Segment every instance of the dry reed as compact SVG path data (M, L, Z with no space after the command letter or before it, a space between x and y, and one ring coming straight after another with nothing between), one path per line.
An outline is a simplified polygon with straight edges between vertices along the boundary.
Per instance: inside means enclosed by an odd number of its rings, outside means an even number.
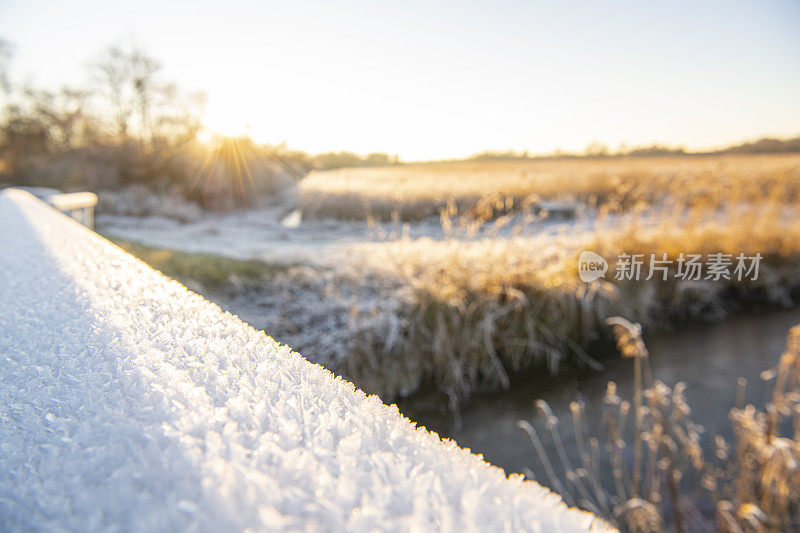
M715 457L704 457L703 450L704 429L692 421L690 408L684 396L685 384L679 383L672 388L655 379L645 389L639 381L634 388L634 425L627 429L631 403L618 397L614 382L609 382L599 427L592 433L586 427L582 404L573 403L571 407L580 465L570 464L559 433L559 422L543 401L537 401L537 410L544 415L545 432L552 439L565 474L563 480L557 477L535 426L525 421L517 423L529 436L553 488L561 493L567 502L594 512L628 531L656 532L668 527L676 531L696 530L736 532L796 530L800 525L800 328L799 324L789 331L785 350L777 367L764 373L762 377L774 381L772 398L762 407L736 405L729 413L736 440L732 447L720 436L715 437ZM646 364L648 354L641 339L641 327L620 318L610 320L622 355L632 357L636 365ZM634 435L634 463L628 464L623 453L629 446L625 439L631 430ZM711 503L716 512L702 512L703 500ZM646 452L647 460L640 462L635 459ZM602 474L609 469L612 474L610 478Z

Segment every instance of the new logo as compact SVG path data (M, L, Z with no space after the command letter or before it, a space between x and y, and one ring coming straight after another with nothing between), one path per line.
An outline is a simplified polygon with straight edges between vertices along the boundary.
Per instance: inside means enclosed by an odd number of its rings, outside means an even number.
M604 277L604 276L608 269L608 263L603 257L591 251L582 251L579 257L578 266L579 277L582 281L588 283Z

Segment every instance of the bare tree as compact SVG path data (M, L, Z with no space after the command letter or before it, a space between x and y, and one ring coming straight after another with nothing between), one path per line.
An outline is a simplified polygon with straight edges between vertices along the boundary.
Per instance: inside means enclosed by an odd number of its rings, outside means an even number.
M126 140L128 135L130 118L133 112L133 107L128 94L128 85L130 77L130 67L126 53L119 46L112 46L105 51L102 60L97 63L95 68L98 80L103 87L105 96L110 106L119 139L122 143Z
M46 127L51 141L61 149L69 149L75 147L78 142L85 141L92 129L85 111L86 103L89 96L88 92L64 86L59 92L41 91L28 91L28 95L32 100L35 113L40 122Z
M10 65L13 54L13 48L11 43L7 40L0 38L0 95L2 95L4 100L7 102L11 91L11 83L9 77Z
M147 144L152 144L154 132L150 113L155 95L161 88L157 83L155 77L161 66L156 60L146 55L140 49L133 49L128 58L132 85L138 110L142 138Z
M130 138L134 123L137 127L135 133L144 145L152 145L154 134L154 107L159 94L165 88L158 80L158 74L161 69L160 63L138 48L123 49L119 46L112 46L106 50L102 58L96 65L96 73L114 117L117 132L122 142ZM137 124L131 120L135 117Z

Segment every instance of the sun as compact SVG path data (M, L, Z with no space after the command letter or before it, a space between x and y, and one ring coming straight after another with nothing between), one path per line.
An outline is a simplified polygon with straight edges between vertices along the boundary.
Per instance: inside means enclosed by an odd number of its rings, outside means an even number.
M252 125L248 123L234 120L222 121L204 120L204 126L198 134L198 139L203 143L207 144L219 138L238 138L251 137Z
M207 108L203 122L203 130L200 136L201 140L209 141L216 137L234 138L251 137L253 128L253 111L244 101L230 100L223 105L211 105Z
M197 138L202 144L209 145L219 144L221 140L228 139L237 139L252 138L252 124L236 121L220 122L204 120L203 128L197 133Z

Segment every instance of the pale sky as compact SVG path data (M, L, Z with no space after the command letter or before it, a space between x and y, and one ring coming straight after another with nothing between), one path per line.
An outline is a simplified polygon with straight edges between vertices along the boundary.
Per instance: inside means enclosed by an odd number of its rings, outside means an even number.
M87 68L109 44L134 41L164 64L164 75L188 90L204 90L208 96L206 125L223 134L250 133L258 142L280 143L311 152L335 150L396 153L406 160L458 157L489 149L546 152L554 149L579 150L596 139L611 146L665 143L703 149L766 136L800 135L800 1L622 2L423 2L342 2L141 1L126 3L104 0L78 2L1 0L0 5L0 36L15 43L14 78L45 86L87 82Z

